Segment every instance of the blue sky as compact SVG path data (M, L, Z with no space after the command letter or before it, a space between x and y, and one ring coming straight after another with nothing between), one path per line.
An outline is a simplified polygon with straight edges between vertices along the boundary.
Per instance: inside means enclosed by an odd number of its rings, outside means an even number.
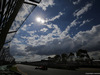
M17 33L15 37L11 43L11 51L12 55L16 58L17 61L27 61L25 60L31 61L35 61L47 58L48 56L52 56L56 54L66 53L70 52L74 52L81 48L89 51L90 55L97 59L98 58L100 57L100 20L99 22L100 18L100 1L98 0L42 0L41 2L35 9L24 23ZM24 11L25 12L29 12L32 7L30 6L26 6L26 9L22 9L24 10L21 12L22 15ZM16 24L19 24L20 20L18 19L16 19ZM25 18L20 15L18 16L21 17L21 20ZM37 18L40 18L41 21L37 21ZM25 14L27 13L24 13Z

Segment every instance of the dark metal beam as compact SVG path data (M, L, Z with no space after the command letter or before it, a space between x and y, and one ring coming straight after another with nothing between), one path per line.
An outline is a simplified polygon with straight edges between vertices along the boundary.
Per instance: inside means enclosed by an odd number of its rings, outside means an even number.
M5 24L6 26L2 29L0 37L0 50L1 50L5 42L6 37L9 30L18 12L22 5L24 1L25 0L18 0L18 2L17 3L14 11L10 17L7 23Z
M26 2L23 3L27 4L37 6L37 5L32 3Z
M18 32L16 31L10 31L12 32L8 32L8 34Z
M40 3L41 1L42 0L38 1L34 0L28 0L36 3Z

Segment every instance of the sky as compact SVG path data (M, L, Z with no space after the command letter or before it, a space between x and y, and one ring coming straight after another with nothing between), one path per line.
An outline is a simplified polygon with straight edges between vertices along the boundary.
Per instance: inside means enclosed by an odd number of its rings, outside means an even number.
M10 50L11 54L15 57L16 61L38 61L42 59L46 59L49 56L53 56L57 54L67 53L71 52L75 52L80 49L86 49L89 53L90 55L96 59L100 58L100 17L100 1L98 0L42 0L40 4L38 4L38 5L26 20L16 34L10 45ZM15 24L14 22L15 27L11 28L13 29L17 29L15 28L18 27L22 20L24 20L26 15L31 10L32 6L28 6L28 4L26 7L25 5L16 19ZM24 17L20 16L24 14Z

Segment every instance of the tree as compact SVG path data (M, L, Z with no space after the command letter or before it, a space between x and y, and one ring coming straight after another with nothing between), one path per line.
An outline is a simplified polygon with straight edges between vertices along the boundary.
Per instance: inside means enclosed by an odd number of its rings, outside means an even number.
M67 54L63 53L62 55L61 53L62 61L65 65L67 61L67 56L68 58Z
M80 49L76 52L77 58L79 58L80 61L90 60L90 56L88 55L87 50L84 50Z
M56 62L60 62L61 58L61 56L59 55L55 55L54 58L55 63Z
M68 58L71 60L69 61L73 61L74 53L70 52L70 55L69 53Z
M51 60L51 57L48 57L48 60Z

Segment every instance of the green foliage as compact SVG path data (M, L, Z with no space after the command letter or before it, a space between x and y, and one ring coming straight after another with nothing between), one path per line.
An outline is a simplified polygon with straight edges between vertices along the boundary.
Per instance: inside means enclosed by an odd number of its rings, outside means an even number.
M15 66L13 66L8 69L15 72L18 72L17 67Z

